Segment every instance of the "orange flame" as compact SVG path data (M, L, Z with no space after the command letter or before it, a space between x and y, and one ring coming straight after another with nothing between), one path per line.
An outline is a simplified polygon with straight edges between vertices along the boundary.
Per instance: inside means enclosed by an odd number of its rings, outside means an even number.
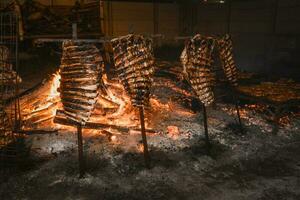
M51 100L56 98L59 97L60 93L59 94L58 89L60 86L60 82L61 76L59 71L52 76L54 76L52 80L50 90L48 95L47 100Z

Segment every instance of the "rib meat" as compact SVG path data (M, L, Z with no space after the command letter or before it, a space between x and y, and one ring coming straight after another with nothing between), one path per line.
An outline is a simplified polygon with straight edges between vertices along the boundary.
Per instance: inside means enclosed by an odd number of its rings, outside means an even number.
M103 67L103 61L99 51L94 45L85 43L70 41L65 41L63 44L63 53L61 61L60 71L61 79L61 84L59 89L64 112L68 119L74 121L83 125L88 121L93 110L95 106L100 89L103 87L102 79Z
M233 47L232 40L230 36L231 35L226 34L226 35L219 39L218 40L218 46L220 58L225 75L228 80L233 86L237 86L238 84L238 72L234 61L233 54Z
M7 139L10 139L7 137L9 137L11 133L11 129L9 119L5 111L4 110L3 105L0 101L0 148L3 142L4 145Z
M12 68L12 65L9 60L9 50L6 46L0 45L0 85L9 85L19 83L22 81L20 77L17 74Z
M215 80L214 75L211 71L211 66L213 62L212 56L212 52L214 47L214 40L211 38L204 37L198 34L188 41L183 51L181 56L181 60L183 67L183 74L194 90L200 100L203 104L207 105L211 104L214 100L213 87Z
M115 66L119 77L127 92L130 95L132 104L135 106L149 106L150 89L153 81L152 77L154 73L154 58L153 54L152 41L146 39L142 36L136 35L129 35L112 40L112 45L114 53Z

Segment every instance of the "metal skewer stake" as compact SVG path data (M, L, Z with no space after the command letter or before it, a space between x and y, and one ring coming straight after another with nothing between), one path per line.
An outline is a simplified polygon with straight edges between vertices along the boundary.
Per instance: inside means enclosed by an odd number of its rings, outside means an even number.
M237 112L237 113L239 124L242 130L242 124L240 114L238 102L239 101L235 100L235 104Z
M79 178L82 178L85 172L85 166L83 154L83 149L82 132L82 125L80 124L78 124L77 129L78 145L78 154L79 170Z
M208 130L207 119L207 115L206 108L205 104L202 104L203 110L203 119L204 125L205 135L205 139L207 151L208 155L210 152L211 144L209 138Z
M244 132L243 127L243 126L240 115L239 104L235 94L233 88L231 88L233 100L234 100L237 113L238 121L242 134Z
M139 109L140 114L141 130L143 145L143 150L145 162L147 168L150 168L150 158L148 148L146 133L145 128L144 114L144 110L143 106L140 106Z

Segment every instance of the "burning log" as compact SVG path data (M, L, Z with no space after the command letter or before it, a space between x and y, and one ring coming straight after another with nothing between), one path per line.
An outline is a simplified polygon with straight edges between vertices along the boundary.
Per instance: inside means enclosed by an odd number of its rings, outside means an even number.
M214 40L211 38L207 38L200 35L197 35L191 39L187 44L181 56L181 61L183 65L183 74L194 90L201 102L207 106L211 104L214 100L213 87L215 80L214 75L211 71L211 66L213 61L212 58L212 53L214 46Z
M68 119L76 122L79 124L84 125L89 119L97 101L97 98L99 94L99 88L103 85L102 80L103 62L98 49L94 45L77 42L69 41L65 41L63 44L63 56L61 62L60 70L61 78L61 84L59 89L60 93L61 101L63 106L64 112Z
M39 127L39 128L47 126L46 130L51 129L55 129L55 125L51 122L54 117L56 112L57 107L61 106L60 102L60 98L59 94L57 90L60 84L60 75L57 73L30 89L24 92L19 95L20 99L20 107L22 108L21 112L22 116L22 124L24 129L30 129Z
M127 92L131 98L131 101L134 107L139 107L140 114L141 130L143 142L145 162L147 167L150 167L150 159L149 155L145 128L144 117L144 106L149 106L150 90L153 81L152 77L154 74L154 59L152 46L152 42L138 35L128 35L123 37L112 40L112 48L113 46L115 64L118 75Z
M9 49L5 46L0 45L0 85L13 85L22 81L20 77L17 74L12 68L12 66L9 62Z
M95 106L95 110L93 114L94 115L98 113L100 113L104 114L104 115L108 113L111 114L117 111L118 110L120 105L105 97L101 95L100 95L98 99L97 104Z
M102 129L103 132L103 129L109 129L107 128L115 129L123 133L127 133L131 130L136 131L140 131L142 130L135 127L129 127L121 126L110 124L99 123L93 122L86 122L85 126L83 127L86 129ZM57 110L57 114L54 120L55 123L57 123L68 126L77 126L77 123L73 121L68 120L66 115L65 114L62 110ZM146 131L151 133L155 133L158 131L156 130L150 129L146 129Z
M50 105L46 107L28 114L24 115L23 116L23 122L25 126L32 126L37 125L43 122L50 120L52 120L54 116L53 110L56 108L57 104L58 103L54 103L52 104L48 104Z
M231 35L226 34L225 36L217 40L218 47L219 51L219 54L222 65L225 75L227 79L233 86L237 86L238 84L238 71L234 61L233 54L233 47L232 40L230 36Z

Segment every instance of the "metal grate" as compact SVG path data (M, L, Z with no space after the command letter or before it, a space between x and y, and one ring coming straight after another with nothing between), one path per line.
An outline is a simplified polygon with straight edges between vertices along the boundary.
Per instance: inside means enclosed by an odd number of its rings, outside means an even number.
M10 158L17 158L18 154L17 141L17 135L14 130L18 130L20 126L20 110L19 101L17 97L18 91L18 84L20 81L18 75L18 16L14 12L0 12L0 166L8 164L7 160L13 160ZM1 0L1 5L5 2Z

